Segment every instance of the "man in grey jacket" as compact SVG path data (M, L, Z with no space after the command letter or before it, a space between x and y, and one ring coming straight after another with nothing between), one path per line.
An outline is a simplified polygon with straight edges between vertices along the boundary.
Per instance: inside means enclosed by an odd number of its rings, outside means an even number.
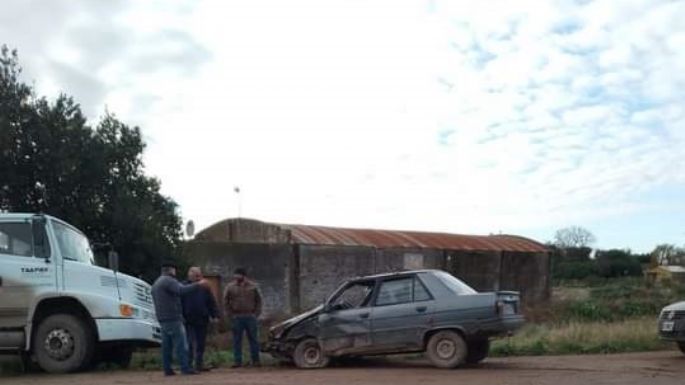
M198 374L189 366L189 359L188 344L183 321L181 295L209 285L204 279L189 285L184 285L176 280L176 265L172 263L163 263L161 275L154 283L152 287L152 295L155 307L156 315L162 330L162 359L164 374L168 376L176 375L171 366L172 362L172 352L175 348L177 358L180 364L182 374Z

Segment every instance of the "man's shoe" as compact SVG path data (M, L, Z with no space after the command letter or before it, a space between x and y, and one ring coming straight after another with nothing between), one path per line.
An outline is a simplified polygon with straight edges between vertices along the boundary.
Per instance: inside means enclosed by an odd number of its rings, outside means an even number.
M181 373L184 375L197 375L200 373L194 370L189 370L191 371L183 372Z
M164 375L167 376L174 376L177 374L173 371L168 371L170 372L164 372Z
M207 367L202 367L200 368L196 368L196 371L201 372L207 372L211 371L211 368Z
M261 367L261 363L259 362L251 362L251 363L247 365L250 367L259 368Z
M232 365L231 368L234 369L241 368L242 366L242 364L236 363Z

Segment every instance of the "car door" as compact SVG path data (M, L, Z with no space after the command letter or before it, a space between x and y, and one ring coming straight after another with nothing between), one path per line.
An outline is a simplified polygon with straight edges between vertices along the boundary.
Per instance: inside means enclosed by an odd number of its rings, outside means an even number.
M353 282L345 286L334 295L326 306L324 311L319 316L319 325L320 329L319 340L324 351L330 355L337 355L354 353L361 354L371 348L371 326L370 321L371 309L369 305L375 286L375 280L363 281Z
M371 317L372 341L374 348L385 351L389 350L408 351L422 348L423 342L423 336L430 325L431 319L435 306L434 299L417 275L387 278L381 282L376 297Z
M30 305L41 289L54 289L55 283L54 268L46 257L50 255L42 255L44 250L49 250L49 245L34 245L35 239L33 232L32 223L30 219L16 220L0 220L0 329L6 328L11 329L26 326ZM42 231L40 240L44 240L44 227L40 227L37 231Z

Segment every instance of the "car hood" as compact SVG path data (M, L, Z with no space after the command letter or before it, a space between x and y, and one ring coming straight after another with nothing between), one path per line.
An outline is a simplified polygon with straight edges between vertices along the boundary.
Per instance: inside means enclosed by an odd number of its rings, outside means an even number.
M274 326L272 330L280 329L283 330L287 329L305 320L320 314L323 308L323 304L318 306L296 316L286 320Z
M685 301L681 301L681 302L674 303L664 307L662 311L684 310L685 310Z

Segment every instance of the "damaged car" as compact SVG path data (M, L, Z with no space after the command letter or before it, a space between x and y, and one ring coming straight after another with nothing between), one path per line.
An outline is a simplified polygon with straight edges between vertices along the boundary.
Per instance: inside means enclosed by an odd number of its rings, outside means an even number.
M434 366L442 368L455 368L467 363L478 363L487 357L491 338L510 335L524 324L519 292L507 291L479 293L447 272L436 270L419 270L357 278L345 282L327 298L322 305L270 328L268 341L262 349L279 360L292 362L299 368L321 368L327 366L332 358L423 352Z

